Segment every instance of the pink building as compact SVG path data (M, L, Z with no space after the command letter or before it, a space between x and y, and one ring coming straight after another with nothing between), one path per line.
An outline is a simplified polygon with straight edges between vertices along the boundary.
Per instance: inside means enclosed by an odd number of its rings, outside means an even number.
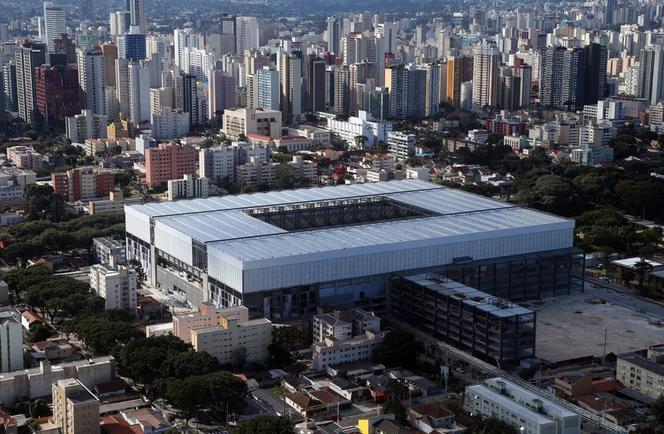
M213 303L205 302L199 306L199 311L186 314L177 315L173 317L172 325L173 327L173 335L178 337L186 343L191 343L191 330L206 328L220 325L221 319L232 320L236 320L239 322L248 322L248 308L240 306L221 309L217 309Z
M162 144L155 148L149 148L145 150L146 183L149 188L153 188L165 184L168 180L183 178L185 174L196 175L198 164L198 153L196 149L190 146L171 143L169 144Z

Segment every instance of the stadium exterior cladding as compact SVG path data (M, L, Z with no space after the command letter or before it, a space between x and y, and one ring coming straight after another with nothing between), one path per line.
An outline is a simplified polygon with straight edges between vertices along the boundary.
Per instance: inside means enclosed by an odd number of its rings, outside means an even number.
M484 279L482 291L495 293L503 290L486 283L488 272L497 283L505 280L501 270L507 266L510 276L506 293L513 299L531 298L556 291L572 291L578 288L578 270L584 260L573 247L573 221L480 196L416 180L371 183L219 197L163 203L126 206L126 222L128 258L140 260L152 285L182 292L193 306L208 299L221 306L245 304L254 315L280 319L311 315L319 305L338 306L362 305L380 309L387 299L388 278L392 273L429 270L449 274L464 270L460 280ZM519 261L540 263L537 273L555 273L555 283L551 288L539 286L516 293L511 292L511 278L518 280Z

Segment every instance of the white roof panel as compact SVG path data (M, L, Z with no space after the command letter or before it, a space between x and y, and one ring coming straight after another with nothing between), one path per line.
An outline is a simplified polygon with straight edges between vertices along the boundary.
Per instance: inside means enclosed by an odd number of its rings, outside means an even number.
M349 226L263 236L211 244L211 248L222 251L230 256L246 262L258 260L322 253L327 251L386 245L430 239L437 239L461 235L469 236L473 234L548 226L552 229L573 227L574 222L525 208L514 207L484 212L477 212L372 223Z
M216 211L218 212L182 215L170 217L160 218L158 223L169 226L186 234L196 241L203 243L214 241L227 240L273 234L286 233L286 231L275 226L264 222L241 211Z
M235 209L323 200L331 200L365 196L413 192L420 190L443 189L444 187L434 184L416 180L401 180L395 181L366 184L356 184L281 191L246 194L234 196L226 196L170 202L151 203L129 206L133 210L154 217Z

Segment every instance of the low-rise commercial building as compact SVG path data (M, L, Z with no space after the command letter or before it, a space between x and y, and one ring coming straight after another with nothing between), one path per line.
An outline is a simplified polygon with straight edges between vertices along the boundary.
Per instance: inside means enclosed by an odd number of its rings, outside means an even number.
M225 109L223 116L223 127L222 132L229 138L233 140L238 140L243 136L245 137L252 133L277 138L282 136L282 115L281 111L268 109L257 109L241 108L233 110Z
M466 387L464 397L464 408L473 415L480 415L484 417L495 417L513 426L524 434L580 434L580 416L564 407L550 400L543 394L537 394L503 378L492 378L481 384Z

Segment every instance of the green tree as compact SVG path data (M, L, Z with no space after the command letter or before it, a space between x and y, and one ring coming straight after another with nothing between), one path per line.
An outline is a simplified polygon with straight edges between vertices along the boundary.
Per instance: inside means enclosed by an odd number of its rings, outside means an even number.
M415 367L417 362L417 354L421 353L421 345L416 341L415 337L412 333L402 330L397 329L389 332L385 337L382 342L377 345L374 350L373 357L374 361L390 367L401 366L399 367L411 368Z
M241 424L236 428L234 429L233 434L295 434L293 424L288 418L269 415L261 415L247 422Z
M285 347L277 343L273 343L268 346L268 351L270 355L270 366L279 368L287 366L293 363L293 359L289 352Z
M634 264L634 270L638 279L639 285L639 291L641 295L647 295L647 289L645 286L645 280L648 274L648 273L652 271L653 267L650 263L644 260L642 260Z
M393 414L397 422L402 425L408 425L408 419L406 410L402 404L399 400L391 400L386 403L383 407L383 414Z
M27 335L27 340L32 343L39 342L43 341L53 336L55 333L51 328L43 324L37 323L31 327Z
M61 220L64 215L64 200L58 195L56 195L52 187L48 185L33 184L26 187L26 195L28 215L29 219L49 219L56 222Z
M142 334L138 330L133 324L127 322L115 321L111 321L102 317L91 316L77 319L70 324L69 331L75 333L82 339L86 346L96 355L108 355L116 346L126 344L133 340L140 338Z
M30 404L29 411L30 417L34 419L50 415L51 413L47 403L43 399L39 399Z
M185 424L188 426L189 419L194 416L195 412L204 407L205 404L209 402L209 397L205 383L202 377L190 377L183 379L171 379L167 382L166 391L166 397L171 404L183 413L185 420Z
M218 360L207 352L202 352L186 351L169 355L160 366L159 373L162 378L174 377L177 378L184 378L197 375L203 375L214 372L219 370L219 365Z

